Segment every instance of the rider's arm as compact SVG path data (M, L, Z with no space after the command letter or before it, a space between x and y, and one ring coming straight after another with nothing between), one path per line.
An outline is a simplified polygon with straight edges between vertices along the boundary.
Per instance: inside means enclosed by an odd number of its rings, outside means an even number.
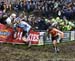
M56 31L59 33L60 33L62 39L63 37L64 39L64 33L61 31L55 28L52 29Z

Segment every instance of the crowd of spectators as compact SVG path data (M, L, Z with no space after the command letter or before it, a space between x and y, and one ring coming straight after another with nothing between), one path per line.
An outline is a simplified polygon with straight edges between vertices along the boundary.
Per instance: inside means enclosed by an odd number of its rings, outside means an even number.
M46 17L55 16L55 17L58 16L62 17L65 16L68 18L66 19L74 19L75 11L75 2L74 4L71 0L65 1L67 0L51 0L53 1L49 0L40 0L36 1L38 0L34 1L35 0L31 1L27 0L29 1L23 2L23 1L17 4L12 5L14 6L13 9L17 12L19 12L19 10L28 12L28 13L32 12L37 13L35 12L42 13L38 15L42 15Z
M9 5L7 4L4 3L6 2L1 2L0 5L0 22L3 23L4 23L4 20L13 12L17 14L18 17L20 13L24 15L25 21L29 23L31 25L33 26L31 27L41 30L45 30L49 27L47 26L50 26L50 22L52 21L49 21L53 18L59 17L59 18L63 19L65 16L67 20L75 20L75 16L74 18L75 12L75 3L70 0L31 0L33 1L29 0L24 1L26 2L22 1L21 1L18 3L15 2L14 4L10 3ZM47 18L47 22L46 20Z
M69 20L72 16L72 19L74 14L75 16L75 3L74 3L70 0L27 0L24 2L25 1L21 1L18 3L16 2L12 4L11 2L9 5L4 3L5 2L1 2L0 7L4 12L6 12L10 10L10 11L14 10L17 14L18 13L21 11L25 11L29 13L30 12L37 12L35 11L41 12L41 15L43 15L47 17L54 16L60 16L61 17L66 16Z

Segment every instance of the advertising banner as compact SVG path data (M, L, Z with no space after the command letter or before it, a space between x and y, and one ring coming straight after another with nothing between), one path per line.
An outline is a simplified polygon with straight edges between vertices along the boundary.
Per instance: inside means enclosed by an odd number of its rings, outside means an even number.
M39 34L41 33L34 31L30 31L30 33L27 38L27 41L31 42L31 44L38 44L39 42Z
M75 31L71 31L71 41L75 40Z
M62 42L66 42L74 40L74 32L71 33L71 31L68 31L64 32L64 37L62 41ZM45 37L44 42L46 44L51 44L52 43L51 36L52 35L47 35L49 34L45 33ZM60 36L58 41L57 39L58 44L59 43L60 43L59 39L60 41Z
M14 36L13 42L11 43L18 44L24 44L24 41L22 39L23 30L21 28L17 28L17 32L14 32L13 36Z
M44 37L45 39L44 35L45 37L45 32L40 32L39 41L38 45L44 45Z
M19 44L24 44L24 41L22 39L23 30L22 29L18 29L18 31L16 35L16 38L14 38L14 30L11 28L7 28L5 25L1 24L0 25L0 42L10 43ZM51 36L50 34L46 34L48 33L44 31L44 32L35 31L31 30L26 40L26 41L31 42L32 45L38 45L51 44L52 43ZM62 42L66 42L75 40L75 31L65 31L64 33L64 37L62 41Z
M71 41L71 31L65 31L64 34L63 42Z
M11 33L7 30L0 30L0 42L6 42L10 34Z
M44 44L51 44L52 43L51 36L49 33L48 35L45 31L44 40Z
M8 29L5 25L1 24L0 25L0 42L8 43L21 44L23 43L22 37L22 33L24 32L20 31L20 29L18 29L18 32L16 34L16 38L14 38L14 32L13 28L8 27Z
M9 39L13 39L9 36L11 35L11 31L8 29L6 29L6 26L2 24L0 24L0 42L8 42Z
M13 29L11 28L4 28L6 29L1 29L0 32L0 42L10 43L13 42Z

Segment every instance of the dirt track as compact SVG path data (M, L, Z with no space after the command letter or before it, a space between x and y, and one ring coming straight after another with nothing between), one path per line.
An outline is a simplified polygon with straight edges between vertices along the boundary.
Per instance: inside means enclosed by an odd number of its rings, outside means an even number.
M60 53L56 54L53 52L53 50L52 45L40 46L33 46L30 48L29 48L25 45L19 45L5 44L0 44L0 61L75 61L75 42L68 42L70 43L65 43L59 44L60 50L61 50Z

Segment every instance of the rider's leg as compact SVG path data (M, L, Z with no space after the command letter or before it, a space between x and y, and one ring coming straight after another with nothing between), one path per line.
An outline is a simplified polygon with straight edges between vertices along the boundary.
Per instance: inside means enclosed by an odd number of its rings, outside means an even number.
M58 36L56 37L54 37L53 41L52 39L53 43L53 44L55 52L59 52L58 45L57 47L57 42Z
M53 44L55 52L56 52L57 48L57 41L55 40L53 40Z

